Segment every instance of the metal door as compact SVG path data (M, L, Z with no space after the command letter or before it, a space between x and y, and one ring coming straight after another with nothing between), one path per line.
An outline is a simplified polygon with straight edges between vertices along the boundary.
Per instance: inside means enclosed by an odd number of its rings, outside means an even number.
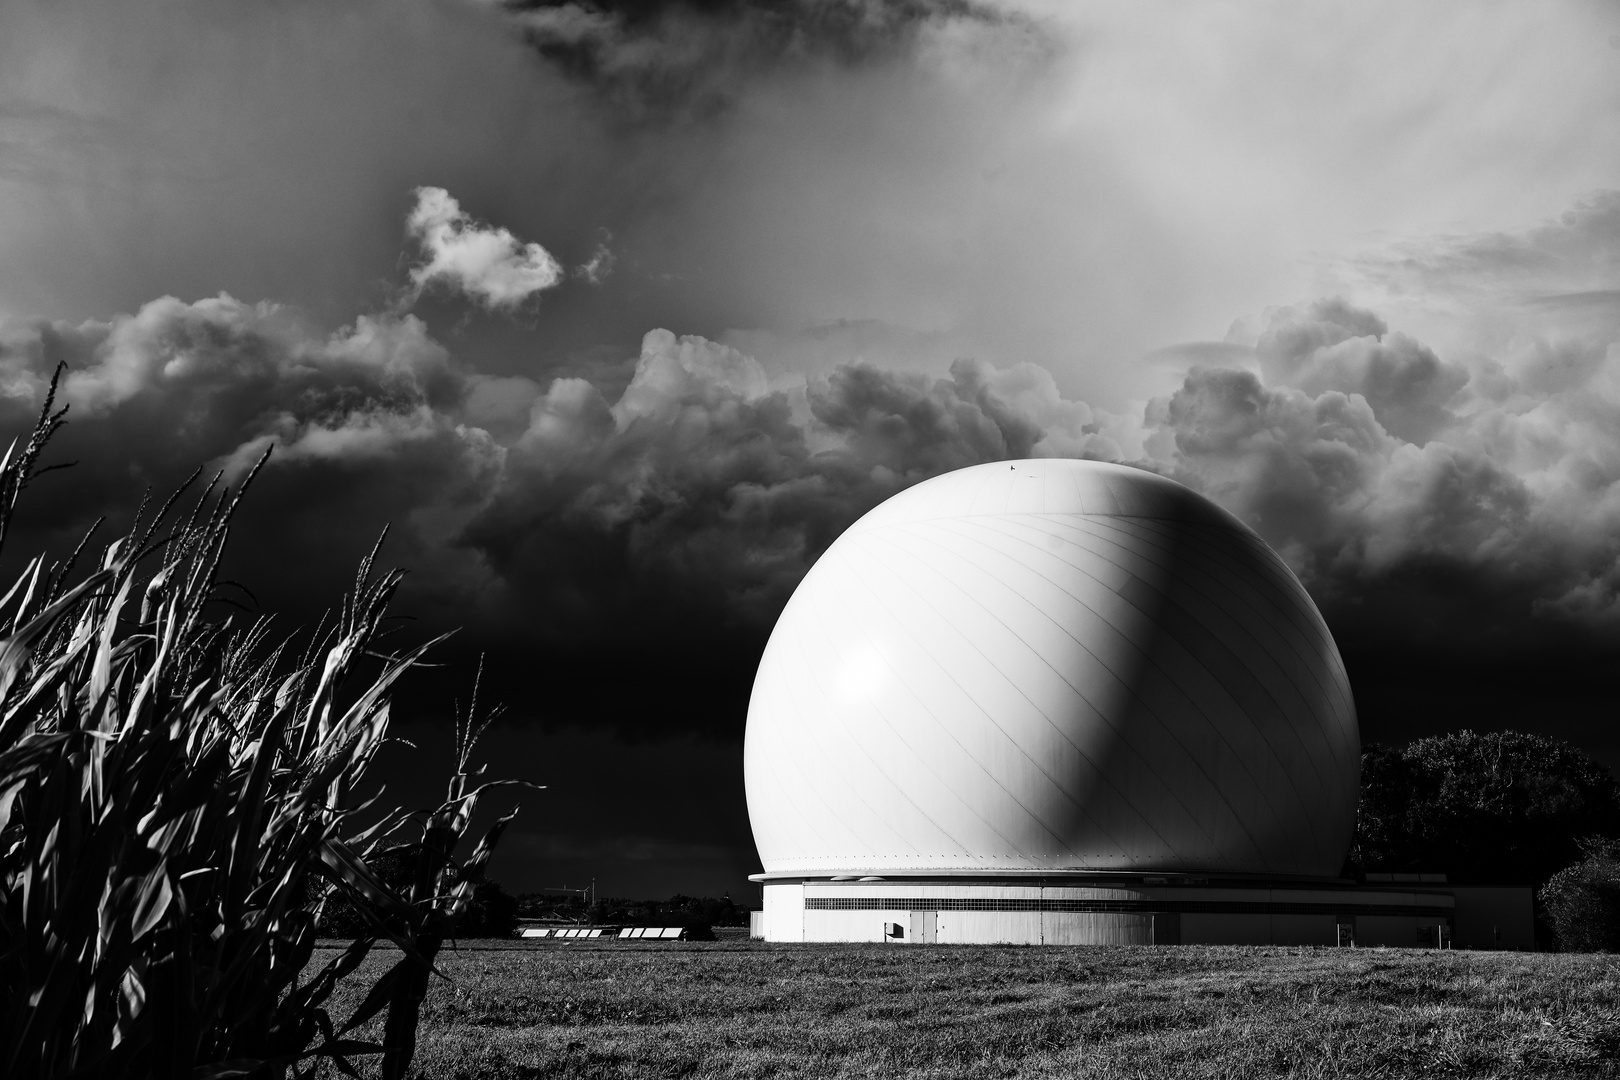
M937 911L911 911L910 916L910 928L909 939L913 942L923 944L935 944L937 931Z

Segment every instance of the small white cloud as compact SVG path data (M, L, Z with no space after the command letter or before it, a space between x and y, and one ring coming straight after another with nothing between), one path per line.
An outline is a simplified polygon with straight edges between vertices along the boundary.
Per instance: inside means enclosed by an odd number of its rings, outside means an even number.
M605 230L602 230L601 238L590 259L576 268L575 273L595 285L600 285L612 271L616 258L609 246L613 236Z
M417 294L434 284L448 285L491 308L515 308L530 297L559 284L564 271L555 258L537 243L520 241L508 229L481 224L466 214L445 188L423 187L416 189L417 202L406 221L409 234L420 244L428 260L409 273Z

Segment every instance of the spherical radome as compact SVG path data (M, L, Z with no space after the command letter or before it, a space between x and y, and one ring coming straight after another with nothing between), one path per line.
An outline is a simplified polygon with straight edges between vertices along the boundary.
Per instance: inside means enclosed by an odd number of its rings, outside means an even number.
M745 746L745 783L754 836L767 875L1096 870L1335 875L1345 857L1359 794L1359 740L1351 692L1337 648L1312 601L1283 561L1238 520L1178 483L1129 467L1066 458L979 465L921 482L867 513L829 547L794 593L773 630L752 689Z

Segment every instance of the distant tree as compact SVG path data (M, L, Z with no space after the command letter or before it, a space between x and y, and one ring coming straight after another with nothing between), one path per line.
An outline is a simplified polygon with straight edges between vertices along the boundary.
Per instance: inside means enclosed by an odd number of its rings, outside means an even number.
M1362 756L1362 801L1349 861L1361 871L1442 871L1455 882L1539 885L1584 856L1579 843L1585 837L1620 834L1620 788L1611 772L1569 744L1541 736L1512 732L1482 734L1466 731L1418 741L1401 750L1369 745Z
M734 926L747 925L747 911L737 908L729 896L721 898L706 897L698 898L677 894L664 905L666 911L684 926L692 927Z
M590 923L598 925L611 924L637 926L681 927L688 930L705 930L718 926L747 926L749 910L737 907L728 895L720 898L688 896L678 893L666 900L632 900L620 898L599 898L587 908L574 908L573 917L584 914ZM548 913L526 895L522 898L525 915Z
M1538 893L1546 920L1554 933L1559 947L1566 951L1593 952L1620 952L1620 843L1594 838L1582 842L1583 860L1556 873Z
M518 899L506 892L497 881L484 881L473 891L471 900L457 928L458 938L509 938L516 935L518 918Z
M518 900L504 891L498 882L485 880L473 889L470 900L455 929L456 938L513 937L517 932ZM319 935L335 938L354 938L367 930L367 924L351 900L340 893L328 897L317 924ZM416 865L415 849L393 849L373 856L369 861L378 878L391 889L403 890L409 887Z

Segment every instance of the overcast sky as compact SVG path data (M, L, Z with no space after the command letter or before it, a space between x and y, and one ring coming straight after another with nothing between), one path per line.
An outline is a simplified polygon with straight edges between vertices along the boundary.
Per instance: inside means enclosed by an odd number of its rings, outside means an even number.
M383 523L394 524L388 554L412 570L402 604L424 631L466 626L451 660L487 647L513 716L494 746L506 770L558 785L515 831L497 872L521 888L591 875L624 892L720 891L756 868L742 811L739 743L752 668L776 612L811 561L855 516L908 483L976 461L1053 453L1133 462L1176 476L1244 517L1286 557L1323 607L1350 665L1366 737L1391 741L1469 725L1547 731L1620 763L1611 718L1620 654L1620 12L1612 3L1125 4L838 0L575 3L19 1L0 7L0 425L20 429L60 360L72 409L60 453L81 463L29 493L33 542L60 545L103 513L123 522L146 486L171 487L200 463L235 474L268 444L278 447L238 535L235 572L269 608L298 616L327 605ZM412 723L432 742L434 693L424 692Z

